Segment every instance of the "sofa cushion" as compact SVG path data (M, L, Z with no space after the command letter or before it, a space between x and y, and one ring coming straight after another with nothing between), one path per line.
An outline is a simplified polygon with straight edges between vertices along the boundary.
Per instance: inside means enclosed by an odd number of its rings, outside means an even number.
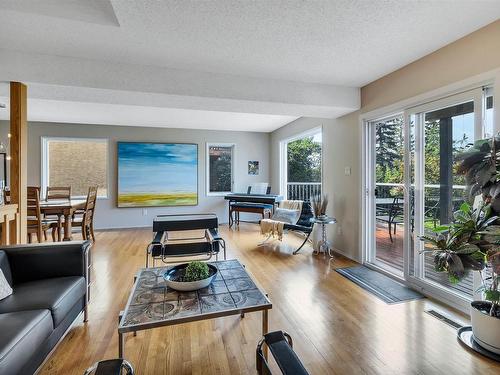
M1 300L11 295L13 291L10 285L6 279L2 270L0 268L0 300Z
M8 257L5 251L1 250L0 251L0 268L9 284L10 285L12 286L13 282L11 271L8 259Z
M0 314L0 374L16 374L20 372L22 368L50 335L53 330L53 325L50 312L49 310L30 310L26 311Z
M0 313L40 309L48 309L51 311L54 327L57 327L66 316L71 309L85 294L85 278L77 276L54 278L27 282L14 285L13 294L0 302Z

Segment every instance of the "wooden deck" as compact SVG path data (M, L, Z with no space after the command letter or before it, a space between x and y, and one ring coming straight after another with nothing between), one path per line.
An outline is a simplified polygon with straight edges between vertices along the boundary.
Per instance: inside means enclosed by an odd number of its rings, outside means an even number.
M376 229L376 258L401 271L403 270L403 225L398 225L396 229L396 234L392 233L393 241L390 238L387 224L378 223Z
M376 234L376 259L385 263L403 272L403 235L404 229L402 225L397 225L396 234L392 234L393 241L391 242L388 231L388 225L381 223L377 223ZM428 252L425 257L425 277L430 280L438 284L443 285L453 290L466 296L472 296L474 290L473 286L472 273L458 284L452 284L449 282L446 274L436 272L434 269L432 254Z

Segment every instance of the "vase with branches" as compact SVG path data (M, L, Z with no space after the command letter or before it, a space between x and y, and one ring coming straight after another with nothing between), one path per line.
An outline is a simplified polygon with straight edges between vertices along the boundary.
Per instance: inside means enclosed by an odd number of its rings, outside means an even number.
M311 204L314 216L317 218L327 217L326 212L328 205L328 197L325 193L325 195L317 195L312 197L311 200Z

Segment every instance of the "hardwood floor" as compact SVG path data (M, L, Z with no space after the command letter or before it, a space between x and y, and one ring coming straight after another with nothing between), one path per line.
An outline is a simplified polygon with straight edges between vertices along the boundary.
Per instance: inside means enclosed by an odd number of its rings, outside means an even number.
M268 293L273 304L270 314L270 330L284 329L292 335L295 349L311 374L499 374L500 367L497 363L471 353L462 347L457 340L456 330L424 312L425 308L436 305L426 299L393 305L386 304L335 272L333 268L351 266L352 261L339 257L333 262L322 256L312 256L310 246L294 257L291 252L301 239L289 233L282 243L276 242L267 247L255 247L261 239L257 225L241 223L241 230L232 230L222 227L221 231L228 244L228 258L239 258ZM44 375L82 374L87 367L99 360L118 357L117 315L125 305L136 270L144 265L144 251L152 235L150 229L97 232L93 255L93 268L94 280L88 323L83 323L81 317L39 372ZM249 313L245 318L229 317L139 332L135 337L131 334L126 336L126 357L134 366L138 374L255 374L255 348L261 333L261 313ZM438 308L464 321L465 317L439 306Z

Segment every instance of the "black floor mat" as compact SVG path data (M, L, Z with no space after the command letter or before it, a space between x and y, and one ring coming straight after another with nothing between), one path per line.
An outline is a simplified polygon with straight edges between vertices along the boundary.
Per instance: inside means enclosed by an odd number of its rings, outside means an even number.
M336 271L361 287L389 304L424 298L423 295L409 288L395 280L381 273L364 266L353 266L355 267L339 268Z

